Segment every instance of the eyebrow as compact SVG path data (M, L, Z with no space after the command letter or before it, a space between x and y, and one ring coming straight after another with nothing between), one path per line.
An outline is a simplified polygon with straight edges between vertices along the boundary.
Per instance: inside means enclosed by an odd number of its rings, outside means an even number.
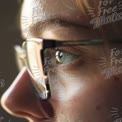
M38 18L36 23L35 21L35 23L30 25L29 30L31 34L33 34L42 33L46 28L47 27L51 25L55 25L53 26L59 25L63 27L68 27L69 28L73 27L79 29L77 28L82 29L89 29L90 31L90 27L85 25L83 25L79 23L75 20L67 19L69 18L60 17L52 16L54 17L41 18L39 21Z

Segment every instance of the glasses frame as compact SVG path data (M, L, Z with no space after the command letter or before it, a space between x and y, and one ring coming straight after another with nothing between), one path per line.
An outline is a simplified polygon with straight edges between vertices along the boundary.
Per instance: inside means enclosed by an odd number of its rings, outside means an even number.
M24 58L27 69L32 79L41 86L39 89L39 95L41 98L45 100L46 99L49 97L49 91L47 85L48 80L47 75L45 75L43 67L44 61L43 63L44 59L43 50L47 48L54 48L64 46L69 46L86 45L99 45L107 43L122 43L122 39L110 39L112 40L100 39L84 40L62 41L52 40L36 38L29 38L31 39L26 39L22 46L23 49L25 54L25 58Z

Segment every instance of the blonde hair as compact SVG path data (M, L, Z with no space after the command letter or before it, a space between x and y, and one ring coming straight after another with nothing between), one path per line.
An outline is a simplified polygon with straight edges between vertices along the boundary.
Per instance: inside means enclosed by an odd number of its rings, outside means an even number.
M98 4L97 0L90 0L92 1L88 0L75 0L76 4L81 11L82 11L84 15L89 13L87 13L89 9L90 7L91 9L91 6L95 8L96 8L96 7Z

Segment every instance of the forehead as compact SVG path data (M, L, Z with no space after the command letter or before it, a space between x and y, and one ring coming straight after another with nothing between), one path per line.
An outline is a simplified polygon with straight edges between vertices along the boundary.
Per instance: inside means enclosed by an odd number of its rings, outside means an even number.
M99 35L104 36L109 36L114 37L115 35L118 37L122 37L121 33L122 29L121 28L122 22L119 17L117 21L116 19L117 17L114 16L117 15L121 12L121 8L118 12L119 8L115 9L116 7L121 1L119 0L114 1L114 2L110 0L102 0L104 1L98 0L55 0L24 0L24 1L21 14L21 25L22 29L25 28L30 27L30 25L33 25L41 21L44 21L50 18L54 18L61 19L65 20L70 21L73 23L79 24L86 27L91 27L92 31L96 31L99 32ZM100 28L94 29L93 28L94 25L98 25L101 24ZM107 21L108 21L107 18L108 16L109 21L111 16L112 19L113 20L105 23L104 19ZM96 21L96 18L99 16L99 21ZM106 17L106 18L102 18L100 18L104 16L105 13ZM101 11L100 15L97 15L100 11ZM109 31L112 30L114 31Z
M32 22L33 20L33 23L38 21L34 21L34 20L38 20L40 21L45 19L49 17L53 17L51 18L57 17L64 18L69 20L76 21L80 23L87 24L88 22L88 16L86 8L87 8L89 3L88 2L90 1L85 1L85 2L82 0L30 0L29 2L26 0L25 0L22 8L22 18L23 16L28 18L28 22ZM80 6L79 4L80 2Z

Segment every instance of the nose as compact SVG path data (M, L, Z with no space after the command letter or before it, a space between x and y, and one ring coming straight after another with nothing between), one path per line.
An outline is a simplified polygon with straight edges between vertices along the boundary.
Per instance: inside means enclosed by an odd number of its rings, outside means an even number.
M22 70L12 84L8 89L3 95L1 99L1 104L4 109L9 113L15 116L25 118L29 120L38 120L50 118L48 117L53 113L51 104L48 102L41 101L38 97L34 94L33 89L30 82L31 82L31 80L27 71L26 68L23 68ZM49 107L48 112L44 109Z

